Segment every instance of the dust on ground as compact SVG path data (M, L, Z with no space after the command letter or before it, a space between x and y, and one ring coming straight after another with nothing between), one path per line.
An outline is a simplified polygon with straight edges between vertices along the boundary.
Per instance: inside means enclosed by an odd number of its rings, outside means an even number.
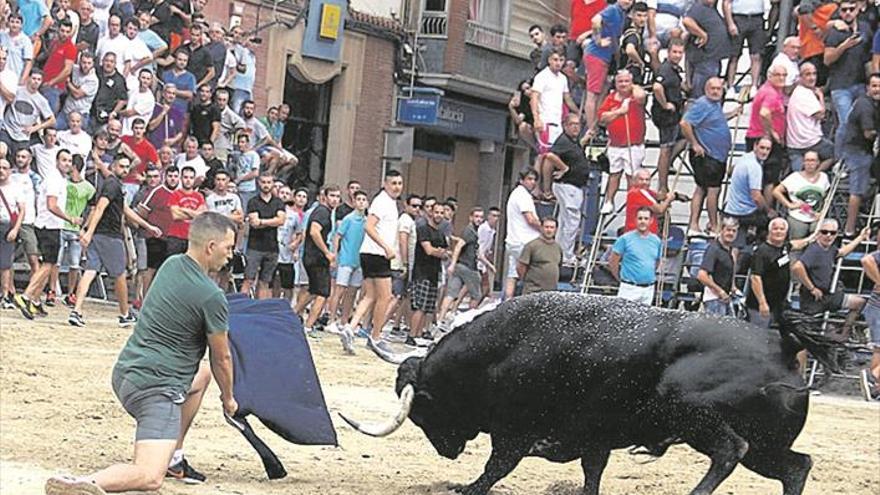
M283 462L289 474L284 480L268 481L256 454L239 433L223 422L217 387L213 383L185 445L188 461L209 476L205 486L188 486L174 482L164 484L162 494L317 494L444 494L453 486L473 481L481 472L490 450L488 436L480 435L455 462L439 457L418 427L409 422L390 438L374 439L355 432L340 420L335 412L344 411L363 420L380 420L395 411L396 399L393 390L395 368L378 360L361 346L356 357L344 356L337 338L309 339L327 403L338 431L340 447L302 447L288 444L255 422L251 422ZM0 494L41 494L46 477L62 473L84 474L132 457L134 423L117 402L110 387L110 370L130 330L116 328L114 307L90 303L85 306L88 328L68 327L65 308L50 309L50 317L29 322L13 311L0 311ZM794 449L813 455L814 465L805 494L877 495L880 491L880 407L853 399L814 396L807 424ZM612 457L603 479L603 494L687 494L708 469L708 459L685 446L674 446L663 458L651 463L617 450ZM556 464L530 457L491 491L494 495L579 493L583 480L579 463ZM781 485L740 467L715 493L743 495L781 493Z

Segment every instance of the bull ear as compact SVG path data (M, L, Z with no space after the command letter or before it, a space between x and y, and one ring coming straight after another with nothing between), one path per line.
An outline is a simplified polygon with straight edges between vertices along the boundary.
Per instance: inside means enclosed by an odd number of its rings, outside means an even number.
M418 378L423 360L423 358L417 357L410 357L399 365L395 388L396 392L399 396L406 385L411 385L415 388L417 388Z

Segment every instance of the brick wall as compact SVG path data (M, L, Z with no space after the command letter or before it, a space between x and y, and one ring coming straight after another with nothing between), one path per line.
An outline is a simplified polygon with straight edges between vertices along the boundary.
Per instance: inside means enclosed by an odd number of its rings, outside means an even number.
M364 58L360 100L357 113L351 168L351 179L359 180L368 191L377 191L381 184L381 159L384 144L383 129L390 125L392 117L393 94L395 90L393 75L394 44L390 41L368 36Z
M263 43L253 47L257 62L255 83L253 93L258 115L262 115L268 106L282 103L277 101L268 101L269 90L265 82L268 68L265 62L268 58L268 37L269 29L256 35L263 38ZM206 4L205 13L206 19L210 22L220 22L224 27L229 28L230 9L233 2L212 0ZM251 31L257 27L257 16L258 8L256 3L239 2L245 7L241 25L245 32ZM266 24L272 20L271 9L264 6L260 15L260 24ZM284 70L282 67L275 70Z
M447 7L447 42L445 50L444 67L444 72L452 74L460 73L462 64L465 54L465 39L469 5L468 0L449 0Z

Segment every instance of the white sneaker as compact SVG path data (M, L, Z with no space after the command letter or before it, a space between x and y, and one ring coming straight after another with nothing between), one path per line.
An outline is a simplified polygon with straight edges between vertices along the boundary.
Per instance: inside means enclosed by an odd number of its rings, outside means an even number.
M324 331L331 334L335 334L337 335L341 333L341 331L337 323L335 322L331 322L333 323L329 323L325 328L324 326Z
M606 215L610 214L614 212L614 206L613 202L605 202L602 207L600 211L601 216L602 215Z
M354 334L349 325L345 325L342 329L340 333L340 340L342 344L344 350L347 354L351 355L355 355L354 344Z

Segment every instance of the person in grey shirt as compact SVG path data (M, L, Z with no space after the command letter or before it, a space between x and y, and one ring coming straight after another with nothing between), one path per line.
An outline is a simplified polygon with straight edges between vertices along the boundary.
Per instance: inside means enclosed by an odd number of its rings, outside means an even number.
M79 63L73 67L67 86L67 97L61 111L58 116L57 129L62 130L69 129L68 117L71 112L78 112L83 118L82 127L89 130L90 110L98 90L98 79L95 67L94 54L89 51L82 51L79 55Z
M29 147L31 135L55 124L56 120L47 100L39 91L43 81L43 73L38 69L33 69L26 85L18 87L14 99L7 107L0 126L0 140L8 146L8 153L12 156L20 150Z
M245 129L245 123L243 119L228 106L230 97L229 90L225 88L218 88L215 93L215 102L220 113L221 117L220 123L221 127L221 131L214 141L215 154L221 161L225 161L232 150L233 144L233 138L238 130Z

